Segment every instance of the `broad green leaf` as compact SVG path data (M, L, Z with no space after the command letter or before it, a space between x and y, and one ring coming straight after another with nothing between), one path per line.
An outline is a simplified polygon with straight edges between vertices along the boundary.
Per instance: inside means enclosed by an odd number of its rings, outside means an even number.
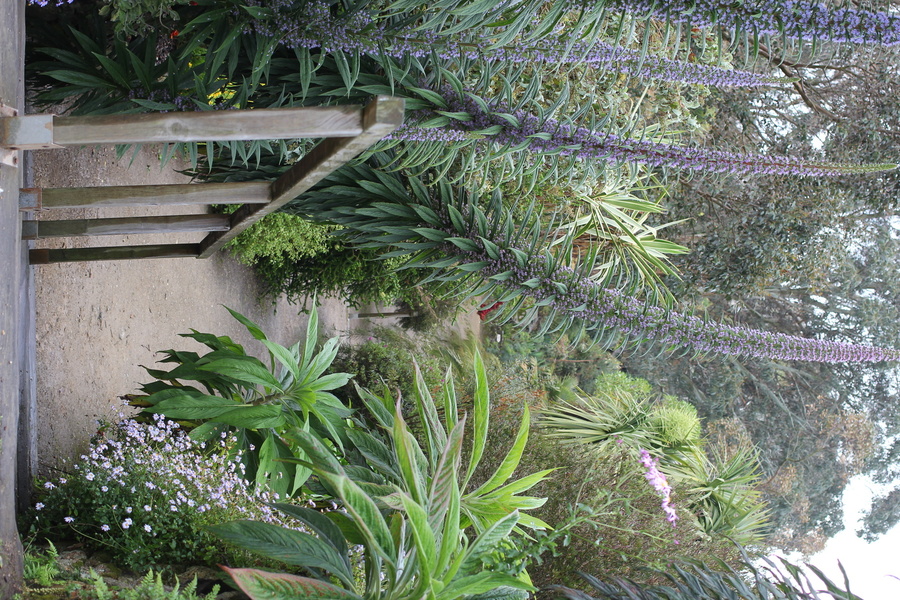
M478 495L492 490L506 481L511 476L518 466L528 438L530 423L530 412L526 404L524 407L522 420L515 440L507 455L491 477L475 490L471 495Z
M363 600L360 596L329 583L316 579L281 573L272 573L255 569L241 569L222 566L222 568L252 600L296 600L300 598L308 600Z
M527 590L536 590L531 586L509 575L485 570L473 575L457 578L435 596L435 600L453 600L467 596L487 593L501 587L509 587Z
M477 537L467 550L459 571L464 574L478 571L484 559L496 549L498 543L507 537L519 521L519 511L513 511L504 518L496 522ZM482 593L480 592L468 592L472 593Z
M251 405L245 404L236 407L213 418L213 420L236 427L250 429L279 428L284 424L285 420L282 407L278 405Z
M425 495L424 483L417 461L417 455L418 445L415 439L409 431L401 414L400 401L398 401L394 420L393 439L398 464L403 480L403 486L411 495L416 502L425 502Z
M483 362L480 353L476 351L474 361L475 389L473 393L473 427L474 431L470 461L464 480L464 488L471 478L482 457L486 444L489 420L489 395L486 375Z
M258 359L251 357L236 357L234 358L225 358L213 361L198 367L200 370L207 371L230 377L240 381L264 386L280 392L284 391L277 380L272 374Z
M170 398L146 409L146 412L163 414L170 419L199 420L212 419L243 405L232 400L213 396L203 396L185 395Z
M445 515L451 504L454 493L459 497L459 489L457 479L461 460L465 423L465 417L462 418L452 430L446 444L434 470L428 494L429 518L432 529L440 530Z
M346 563L347 559L346 555L347 551L347 541L339 527L319 511L293 504L273 503L272 507L301 521L316 533L322 540L327 542L340 553Z
M346 510L353 518L361 533L367 541L368 550L379 554L380 558L387 563L395 564L397 559L397 550L387 523L382 515L373 499L363 492L360 487L345 476L328 476L337 490Z
M429 522L429 517L422 505L413 500L410 496L403 492L399 492L399 497L402 504L411 529L415 546L422 564L420 568L423 576L427 577L433 573L437 555L434 532Z
M272 356L282 364L292 376L295 382L298 378L300 373L298 364L299 360L299 356L295 356L290 350L280 345L263 338L261 341L267 348Z
M214 535L260 555L293 565L323 569L336 576L348 587L353 587L353 576L348 566L333 546L316 537L306 533L267 523L242 520L207 527Z

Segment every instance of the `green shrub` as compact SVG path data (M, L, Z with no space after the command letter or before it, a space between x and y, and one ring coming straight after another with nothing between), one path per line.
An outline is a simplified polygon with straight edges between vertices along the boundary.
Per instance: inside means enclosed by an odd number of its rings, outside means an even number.
M443 383L445 369L439 360L428 356L428 352L404 336L395 334L384 328L379 328L374 332L375 336L356 346L345 345L341 347L331 367L331 371L341 371L354 374L353 380L342 389L344 396L358 401L359 397L355 390L356 386L373 390L381 390L386 387L391 394L406 401L412 401L415 393L415 368L412 360L415 356L426 385L430 390Z
M240 262L251 266L265 259L272 267L280 266L285 268L293 262L327 253L336 247L336 240L328 234L337 227L314 224L307 220L287 213L274 213L266 216L236 237L228 246Z
M32 531L43 537L78 539L88 547L109 552L118 564L137 570L160 564L206 564L212 566L223 561L247 563L247 554L225 548L206 532L206 526L247 515L279 524L286 523L264 504L275 499L263 490L248 492L238 462L229 457L226 448L231 442L221 439L218 445L207 445L191 440L175 422L159 418L149 425L130 420L105 428L71 472L44 483L30 520Z
M174 6L188 4L190 0L104 0L104 5L99 10L99 14L109 17L114 24L116 34L135 35L147 34L159 28L163 20L171 21L178 20L179 16Z

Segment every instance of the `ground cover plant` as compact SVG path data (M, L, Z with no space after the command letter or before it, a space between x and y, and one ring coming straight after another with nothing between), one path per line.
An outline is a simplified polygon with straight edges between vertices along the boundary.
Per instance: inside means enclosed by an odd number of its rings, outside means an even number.
M92 549L106 552L121 566L135 570L143 570L156 565L203 564L214 566L222 561L244 561L247 556L224 549L206 530L207 526L238 516L252 515L266 522L287 523L265 504L277 499L268 489L248 490L241 464L228 450L235 442L231 437L207 444L191 440L176 422L158 418L148 425L129 420L104 427L85 455L65 474L45 481L25 529L39 539L77 539Z

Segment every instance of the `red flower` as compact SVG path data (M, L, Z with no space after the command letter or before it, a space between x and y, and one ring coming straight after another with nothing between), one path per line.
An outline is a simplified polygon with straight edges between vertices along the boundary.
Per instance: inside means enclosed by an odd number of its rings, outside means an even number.
M173 39L178 36L180 32L177 30L172 30L174 31L170 32L169 37L171 39Z
M488 314L493 311L502 306L503 302L498 301L488 308L483 308L487 305L485 304L482 305L480 310L476 311L479 317L482 322Z

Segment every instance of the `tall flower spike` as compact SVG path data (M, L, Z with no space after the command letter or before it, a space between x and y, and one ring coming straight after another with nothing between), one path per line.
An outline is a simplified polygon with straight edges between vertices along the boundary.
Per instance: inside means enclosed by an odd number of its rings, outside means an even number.
M649 14L672 21L690 22L697 25L716 25L732 29L739 27L761 35L786 35L793 38L892 46L900 44L900 15L847 6L835 7L813 0L748 0L725 2L711 0L608 0L607 6L633 14ZM572 10L578 10L586 0L572 0Z
M570 330L575 338L587 334L611 344L614 333L635 343L652 340L670 348L680 348L696 352L818 362L863 362L900 361L900 350L807 338L723 324L649 305L591 279L582 269L574 270L541 248L536 220L515 226L510 215L496 202L487 213L481 210L464 191L456 198L450 186L442 182L431 188L411 176L409 197L399 203L396 190L404 187L397 174L378 171L362 164L336 172L319 188L295 201L293 211L321 221L330 221L345 227L350 241L367 247L398 248L385 256L411 254L410 268L432 269L429 278L459 283L479 279L470 285L467 293L503 302L491 316L512 314L522 308L524 298L532 298L534 307L548 308L548 322ZM517 240L533 238L528 246Z
M767 76L747 71L727 69L711 65L681 61L620 48L601 42L588 45L577 43L567 48L549 44L524 42L514 45L490 47L481 40L468 42L435 32L421 31L407 33L390 31L364 14L356 13L345 19L333 16L326 3L311 3L304 6L302 14L273 9L268 18L253 20L253 26L260 34L280 39L282 44L291 48L320 49L324 52L359 52L373 56L384 55L399 59L409 56L425 58L435 55L445 60L467 59L512 63L589 64L601 69L637 77L675 82L723 87L755 87L791 82L789 78Z
M433 141L488 140L503 148L527 148L529 152L552 156L573 157L586 162L637 162L656 167L668 167L738 175L781 174L801 176L834 176L892 170L898 166L893 163L871 164L852 164L821 162L808 162L785 156L741 154L707 148L682 146L649 140L628 138L610 133L600 132L550 119L541 120L535 115L520 111L512 112L516 125L509 120L510 111L496 105L491 112L486 112L473 101L454 101L449 103L448 111L469 116L469 120L455 120L442 129L420 127L412 123L394 131L387 139L410 141Z

